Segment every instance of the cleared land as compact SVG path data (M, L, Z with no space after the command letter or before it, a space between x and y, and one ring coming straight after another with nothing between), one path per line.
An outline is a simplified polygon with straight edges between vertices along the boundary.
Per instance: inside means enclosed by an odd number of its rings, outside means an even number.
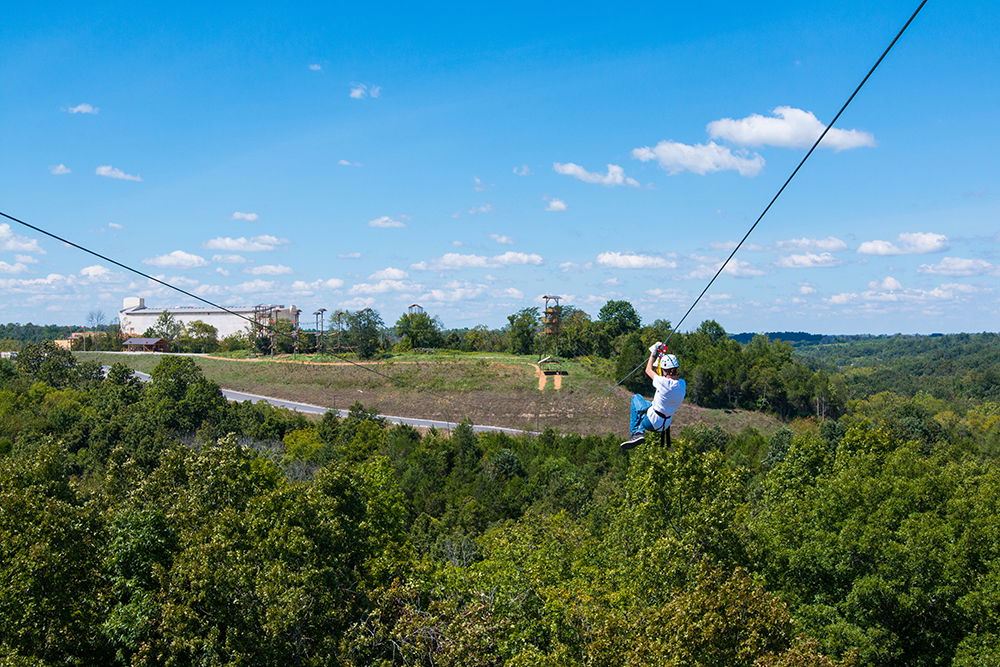
M207 377L226 388L341 409L349 408L356 401L383 414L460 422L467 419L477 424L533 430L551 429L584 434L626 433L629 392L620 387L609 393L611 383L584 361L565 362L561 368L567 372L556 391L551 375L543 391L539 391L538 369L534 358L492 354L436 355L407 355L380 362L348 363L331 356L318 364L313 357L280 357L257 360L192 357ZM734 432L748 426L771 432L780 422L762 413L707 409L685 403L675 417L675 429L700 421ZM113 354L80 352L78 357L110 365L119 361L136 370L150 372L164 354Z

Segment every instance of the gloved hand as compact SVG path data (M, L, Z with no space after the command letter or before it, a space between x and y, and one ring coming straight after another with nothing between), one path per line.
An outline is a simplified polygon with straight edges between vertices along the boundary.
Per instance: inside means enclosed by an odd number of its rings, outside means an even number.
M651 356L656 356L657 352L662 345L662 342L657 341L659 342L654 343L649 349Z

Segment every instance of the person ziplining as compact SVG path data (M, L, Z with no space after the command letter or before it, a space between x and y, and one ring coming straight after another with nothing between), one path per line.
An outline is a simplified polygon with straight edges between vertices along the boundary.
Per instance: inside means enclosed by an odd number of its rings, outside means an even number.
M678 377L679 361L675 355L668 353L665 344L657 342L649 348L650 355L646 363L645 373L651 379L655 391L652 403L639 394L632 395L630 406L630 428L631 438L620 444L621 450L629 450L644 442L646 431L658 432L669 445L670 436L669 431L673 415L682 403L686 393L686 382Z

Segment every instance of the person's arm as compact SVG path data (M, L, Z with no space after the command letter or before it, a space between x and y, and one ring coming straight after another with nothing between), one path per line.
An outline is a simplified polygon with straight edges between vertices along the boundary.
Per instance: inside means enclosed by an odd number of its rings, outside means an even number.
M650 355L647 361L645 371L646 375L652 380L659 376L653 369L653 364L656 353L656 349L662 344L657 341L650 349Z

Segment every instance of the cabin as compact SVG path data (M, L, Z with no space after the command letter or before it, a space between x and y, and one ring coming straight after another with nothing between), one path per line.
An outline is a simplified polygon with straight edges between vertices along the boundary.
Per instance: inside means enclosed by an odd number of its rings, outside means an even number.
M166 339L160 338L145 338L138 337L125 340L122 344L124 351L141 352L170 352L170 344Z

